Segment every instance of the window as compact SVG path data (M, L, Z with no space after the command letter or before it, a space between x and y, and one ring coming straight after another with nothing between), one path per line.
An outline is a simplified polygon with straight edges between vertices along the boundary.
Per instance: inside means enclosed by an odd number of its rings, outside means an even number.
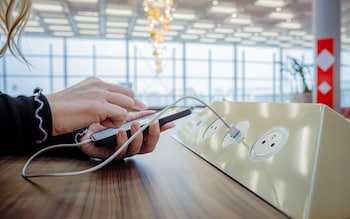
M308 49L282 49L274 47L262 47L244 46L233 44L225 44L221 45L213 44L185 43L165 43L162 65L163 69L162 73L156 73L155 59L151 46L148 41L89 39L52 38L32 37L26 36L23 40L23 50L26 57L31 63L30 67L9 55L4 56L0 63L0 89L4 92L14 95L23 94L31 94L34 88L38 86L44 88L45 93L55 92L93 75L112 83L118 83L132 87L138 98L147 102L149 106L162 107L185 95L192 95L200 98L207 102L218 100L247 101L266 101L288 102L291 91L290 84L281 70L288 57L295 57L306 63L314 63L313 51ZM350 106L350 66L347 62L350 57L350 53L342 50L341 71L341 107ZM199 104L188 100L187 103Z

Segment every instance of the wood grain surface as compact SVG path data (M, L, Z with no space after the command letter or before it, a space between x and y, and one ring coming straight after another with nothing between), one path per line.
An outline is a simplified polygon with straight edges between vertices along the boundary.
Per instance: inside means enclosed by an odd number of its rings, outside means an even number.
M255 218L287 218L287 216L280 212L227 176L176 142L170 135L173 130L163 133L155 151L149 154L137 156L120 161L116 161L93 173L78 176L62 177L45 177L26 180L20 176L21 168L28 157L0 157L0 218L90 218L138 218L157 218L161 219L170 218ZM30 167L30 171L68 171L87 168L93 165L91 161L68 158L48 157L40 157L34 161Z

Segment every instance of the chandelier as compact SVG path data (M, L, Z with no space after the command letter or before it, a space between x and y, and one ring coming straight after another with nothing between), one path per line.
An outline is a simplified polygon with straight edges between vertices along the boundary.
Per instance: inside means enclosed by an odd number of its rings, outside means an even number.
M147 16L148 20L148 26L150 30L150 41L152 45L153 49L153 54L155 57L156 69L157 73L162 73L162 55L165 48L161 45L164 41L164 33L169 31L169 22L173 20L172 13L174 2L174 0L144 0L143 4L144 6L144 10Z

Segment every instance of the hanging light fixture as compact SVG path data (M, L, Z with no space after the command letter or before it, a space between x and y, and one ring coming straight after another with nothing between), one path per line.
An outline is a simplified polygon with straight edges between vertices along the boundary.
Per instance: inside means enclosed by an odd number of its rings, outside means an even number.
M155 57L156 69L157 73L162 73L162 68L161 64L162 62L162 54L165 48L161 45L164 41L164 33L169 31L169 22L173 20L172 13L174 2L174 0L144 0L144 10L147 16L148 20L148 26L150 29L150 41L152 45L153 49L153 54Z

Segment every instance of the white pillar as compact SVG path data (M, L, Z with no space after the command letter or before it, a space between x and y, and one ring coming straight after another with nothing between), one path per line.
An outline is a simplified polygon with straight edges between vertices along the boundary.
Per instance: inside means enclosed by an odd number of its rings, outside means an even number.
M340 113L340 52L341 20L341 0L313 0L313 29L315 40L315 74L316 76L315 89L314 93L316 102L326 104Z

